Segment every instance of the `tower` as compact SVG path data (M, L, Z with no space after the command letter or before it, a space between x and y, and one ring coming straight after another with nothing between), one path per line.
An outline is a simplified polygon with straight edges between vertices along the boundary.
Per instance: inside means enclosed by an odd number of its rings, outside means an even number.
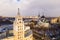
M14 40L24 40L24 23L22 19L22 17L19 12L19 8L18 7L18 12L16 18L15 16L15 20L13 26L13 30L14 36Z
M25 25L23 19L22 21L22 16L20 14L19 9L18 7L18 12L16 18L15 16L15 20L13 24L13 32L14 36L3 39L4 40L33 40L33 37L32 30L30 30L30 27Z
M40 19L40 12L38 15L38 22Z

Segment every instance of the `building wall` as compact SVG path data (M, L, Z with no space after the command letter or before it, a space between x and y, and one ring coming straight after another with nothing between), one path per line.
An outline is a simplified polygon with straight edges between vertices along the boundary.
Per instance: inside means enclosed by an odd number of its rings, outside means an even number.
M5 32L1 34L0 35L0 39L6 37L6 32Z
M10 37L2 39L3 40L14 40L14 36L12 37Z
M32 34L30 35L29 36L24 39L26 40L33 40L33 35Z
M58 18L55 18L51 20L51 23L57 23Z

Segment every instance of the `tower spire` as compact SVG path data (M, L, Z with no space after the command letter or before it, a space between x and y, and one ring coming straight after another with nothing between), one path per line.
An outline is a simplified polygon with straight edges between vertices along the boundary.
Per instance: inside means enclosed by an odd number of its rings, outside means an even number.
M18 9L18 15L20 15L19 8Z
M40 17L40 13L38 13L38 17Z

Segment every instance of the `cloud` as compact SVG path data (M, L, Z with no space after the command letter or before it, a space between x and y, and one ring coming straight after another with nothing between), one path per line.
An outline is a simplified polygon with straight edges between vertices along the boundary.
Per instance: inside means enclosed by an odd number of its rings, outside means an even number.
M47 16L60 16L59 13L60 13L59 8L60 10L60 0L35 0L31 3L30 4L26 9L26 11L25 9L23 13L26 13L23 15L27 15L25 14L29 15L27 16L32 15L33 16L34 15L38 15L39 12L42 16L43 12L45 12L43 13ZM57 14L58 15L56 15L56 14Z
M59 16L60 10L60 0L20 0L20 2L19 2L16 0L0 0L0 15L6 16L10 15L8 16L15 16L17 13L17 8L21 8L20 9L21 14L25 16L28 16L33 15L31 16L35 15L38 15L39 12L42 16L43 12L44 12L46 16Z

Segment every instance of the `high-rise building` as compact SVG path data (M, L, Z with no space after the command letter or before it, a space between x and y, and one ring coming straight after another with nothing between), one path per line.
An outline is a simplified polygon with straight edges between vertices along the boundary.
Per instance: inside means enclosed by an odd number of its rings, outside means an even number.
M33 40L33 38L32 31L31 31L29 26L25 26L24 23L24 22L21 15L20 16L19 7L18 9L18 13L13 24L13 32L14 36L2 39L5 40Z

